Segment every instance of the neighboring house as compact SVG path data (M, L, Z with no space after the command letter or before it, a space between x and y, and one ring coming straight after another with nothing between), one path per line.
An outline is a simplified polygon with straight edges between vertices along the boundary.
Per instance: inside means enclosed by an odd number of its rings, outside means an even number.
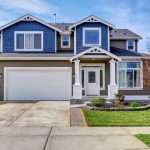
M149 56L138 53L138 42L141 38L140 36L127 29L116 29L116 27L110 23L95 16L90 16L76 23L56 23L58 24L47 23L29 14L24 16L5 25L0 28L0 43L1 47L0 62L0 100L53 100L80 99L90 97L106 96L110 99L114 98L115 93L120 92L124 93L126 95L150 95L150 65Z

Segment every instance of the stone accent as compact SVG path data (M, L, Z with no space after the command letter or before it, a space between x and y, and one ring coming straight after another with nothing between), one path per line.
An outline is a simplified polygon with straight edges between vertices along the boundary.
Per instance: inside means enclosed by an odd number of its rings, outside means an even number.
M144 88L150 91L150 59L144 59L143 62L143 84Z
M97 111L139 111L146 110L150 109L150 103L149 105L138 107L127 107L129 106L125 107L108 107L110 108L106 107L96 107L88 106L87 107L87 104L85 108L90 110Z

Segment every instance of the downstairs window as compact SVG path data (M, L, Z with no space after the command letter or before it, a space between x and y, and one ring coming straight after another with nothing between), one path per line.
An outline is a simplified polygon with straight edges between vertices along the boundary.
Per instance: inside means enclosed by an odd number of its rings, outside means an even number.
M128 88L126 89L138 88L142 88L142 63L140 62L120 62L118 65L118 69L119 85L120 90L121 88L125 89Z

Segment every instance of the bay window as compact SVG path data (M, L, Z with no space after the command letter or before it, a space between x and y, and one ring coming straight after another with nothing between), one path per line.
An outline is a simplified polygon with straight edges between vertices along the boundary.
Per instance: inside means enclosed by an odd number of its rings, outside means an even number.
M16 31L15 34L15 50L18 51L42 51L43 49L43 32L33 31Z
M83 46L88 46L101 45L101 28L83 28Z
M118 67L118 73L119 81L118 79L119 85L120 90L121 88L125 89L124 88L130 89L135 88L142 88L142 63L140 62L119 62Z

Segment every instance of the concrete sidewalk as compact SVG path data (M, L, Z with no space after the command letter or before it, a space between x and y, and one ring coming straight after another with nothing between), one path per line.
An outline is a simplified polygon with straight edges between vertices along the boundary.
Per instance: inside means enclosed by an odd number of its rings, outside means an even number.
M135 128L113 127L98 127L92 128L86 127L88 128L82 127L67 127L63 128L59 127L0 127L0 150L55 150L127 150L131 149L146 150L150 149L150 148L134 137L133 134L139 130L139 133L145 132L147 130L149 134L149 128L143 128L140 130Z

